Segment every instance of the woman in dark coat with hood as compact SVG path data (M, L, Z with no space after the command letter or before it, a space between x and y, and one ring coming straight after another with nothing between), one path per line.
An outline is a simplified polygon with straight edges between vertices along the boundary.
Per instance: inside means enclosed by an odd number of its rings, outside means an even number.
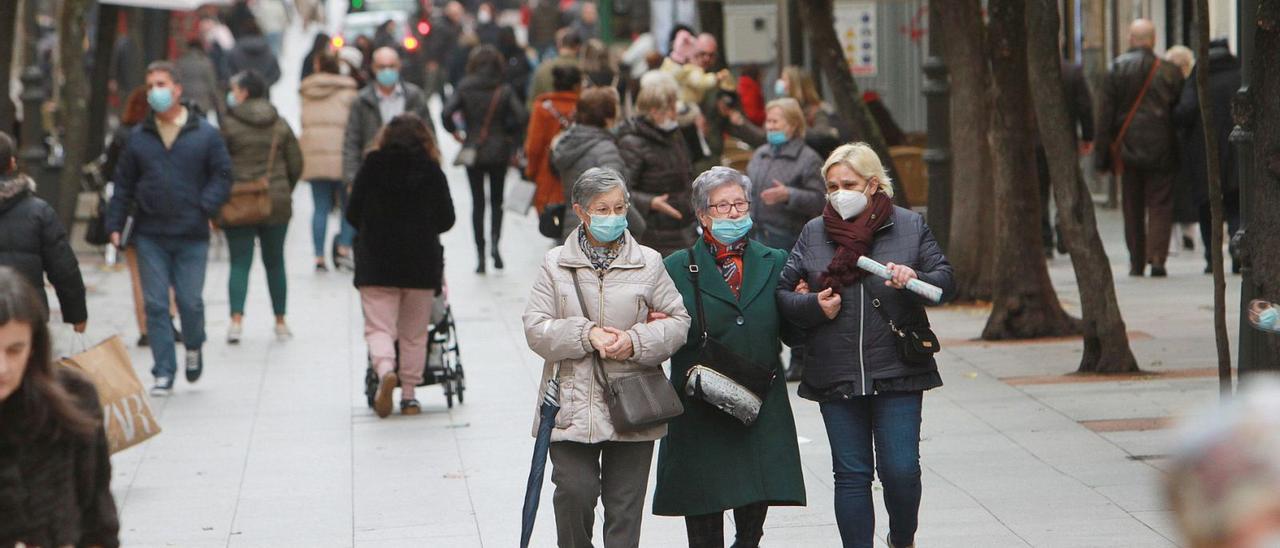
M642 77L635 107L639 114L618 128L619 141L618 148L626 168L623 174L630 188L632 203L645 220L646 232L640 238L640 243L658 251L665 257L676 251L690 247L694 242L695 218L691 201L692 165L686 143L678 127L676 106L679 89L674 79L665 73L651 72Z
M251 181L265 176L268 180L271 206L270 216L258 224L239 226L224 226L230 255L231 269L228 282L231 317L227 343L238 344L241 338L244 309L256 240L262 244L261 256L267 275L268 287L276 320L275 335L280 340L288 340L292 335L285 322L287 287L284 256L284 244L292 209L291 195L303 172L303 159L299 143L289 126L266 98L266 83L255 71L246 71L232 77L228 103L228 112L222 125L222 131L232 162L232 181Z
M477 48L470 54L467 64L467 76L463 78L442 111L442 124L466 149L473 148L475 152L474 162L466 168L473 200L472 225L478 257L477 274L486 272L484 224L485 204L485 177L489 180L489 202L492 208L491 235L492 244L491 253L495 268L502 269L503 264L499 249L499 240L501 235L504 183L512 154L522 141L519 136L525 123L526 112L518 95L504 80L504 67L506 63L502 55L495 47L486 45ZM460 128L454 118L459 113L463 122Z
M365 319L365 335L379 383L373 408L380 418L390 415L394 388L401 383L401 413L411 415L421 412L413 391L422 378L426 361L428 326L433 298L443 286L443 250L438 235L453 227L455 214L445 175L441 168L434 138L422 120L413 114L402 114L392 119L377 136L374 149L366 157L354 181L346 218L357 230L354 250L356 261L354 284L360 293ZM400 368L396 372L397 342Z

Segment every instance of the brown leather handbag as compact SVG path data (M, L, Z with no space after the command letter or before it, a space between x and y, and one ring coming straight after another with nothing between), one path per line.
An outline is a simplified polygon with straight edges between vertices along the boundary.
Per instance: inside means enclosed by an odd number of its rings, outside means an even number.
M592 351L594 373L604 387L605 402L609 410L611 421L616 431L622 433L634 432L662 425L683 413L684 409L670 381L659 366L632 376L610 379L603 365L598 351ZM575 270L570 270L579 302L585 317L587 308Z
M247 181L238 181L233 183L230 190L230 198L220 209L217 224L222 227L233 227L259 224L271 216L272 208L269 190L273 165L277 150L278 133L272 138L265 174L261 177Z

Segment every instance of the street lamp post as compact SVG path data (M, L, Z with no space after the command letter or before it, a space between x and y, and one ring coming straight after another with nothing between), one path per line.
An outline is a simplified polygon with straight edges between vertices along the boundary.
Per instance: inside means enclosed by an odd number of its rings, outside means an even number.
M947 68L940 56L942 26L938 20L936 3L930 3L929 21L928 54L923 66L923 71L926 77L923 87L923 93L926 97L928 145L922 156L928 167L929 190L928 195L928 225L944 251L948 249L952 205L951 182L949 85Z
M1236 167L1241 222L1238 239L1250 238L1247 233L1254 210L1249 199L1252 187L1255 183L1254 128L1257 121L1253 117L1253 110L1249 104L1249 89L1252 77L1251 70L1254 51L1254 31L1257 21L1257 0L1238 0L1239 53L1241 62L1241 86L1233 103L1233 116L1236 123L1230 136ZM1241 274L1241 303L1239 325L1238 369L1241 376L1267 369L1267 343L1263 334L1252 328L1247 316L1249 303L1259 295L1259 287L1254 277L1248 245L1235 245L1240 254Z

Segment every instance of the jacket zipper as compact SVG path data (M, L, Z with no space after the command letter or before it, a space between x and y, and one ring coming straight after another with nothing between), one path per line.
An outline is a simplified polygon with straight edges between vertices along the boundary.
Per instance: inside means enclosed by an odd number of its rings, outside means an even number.
M865 318L865 286L860 285L860 305L859 338L859 353L861 384L861 390L863 396L867 395L867 390L865 372L864 344Z

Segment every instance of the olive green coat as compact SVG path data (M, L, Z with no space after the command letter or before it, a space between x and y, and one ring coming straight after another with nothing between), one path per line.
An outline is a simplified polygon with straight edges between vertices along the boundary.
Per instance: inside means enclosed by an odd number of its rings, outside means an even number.
M304 166L302 153L297 139L289 126L266 99L248 99L242 104L228 110L227 114L221 121L223 134L232 163L232 182L249 181L265 176L269 177L269 194L272 204L270 216L261 224L266 225L288 224L292 213L292 202L291 195L302 173ZM269 159L273 137L276 141L275 159ZM269 166L272 172L266 173Z
M752 241L744 253L743 282L738 299L724 281L706 244L699 238L694 248L709 335L744 356L772 366L778 374L763 404L757 422L749 427L705 403L684 397L685 375L697 357L701 336L692 284L688 271L688 251L678 251L665 260L666 267L693 319L686 344L672 358L671 377L686 411L669 424L668 434L660 443L653 508L655 515L685 516L715 513L761 501L773 506L806 505L806 500L794 421L779 353L781 320L773 292L788 254Z

